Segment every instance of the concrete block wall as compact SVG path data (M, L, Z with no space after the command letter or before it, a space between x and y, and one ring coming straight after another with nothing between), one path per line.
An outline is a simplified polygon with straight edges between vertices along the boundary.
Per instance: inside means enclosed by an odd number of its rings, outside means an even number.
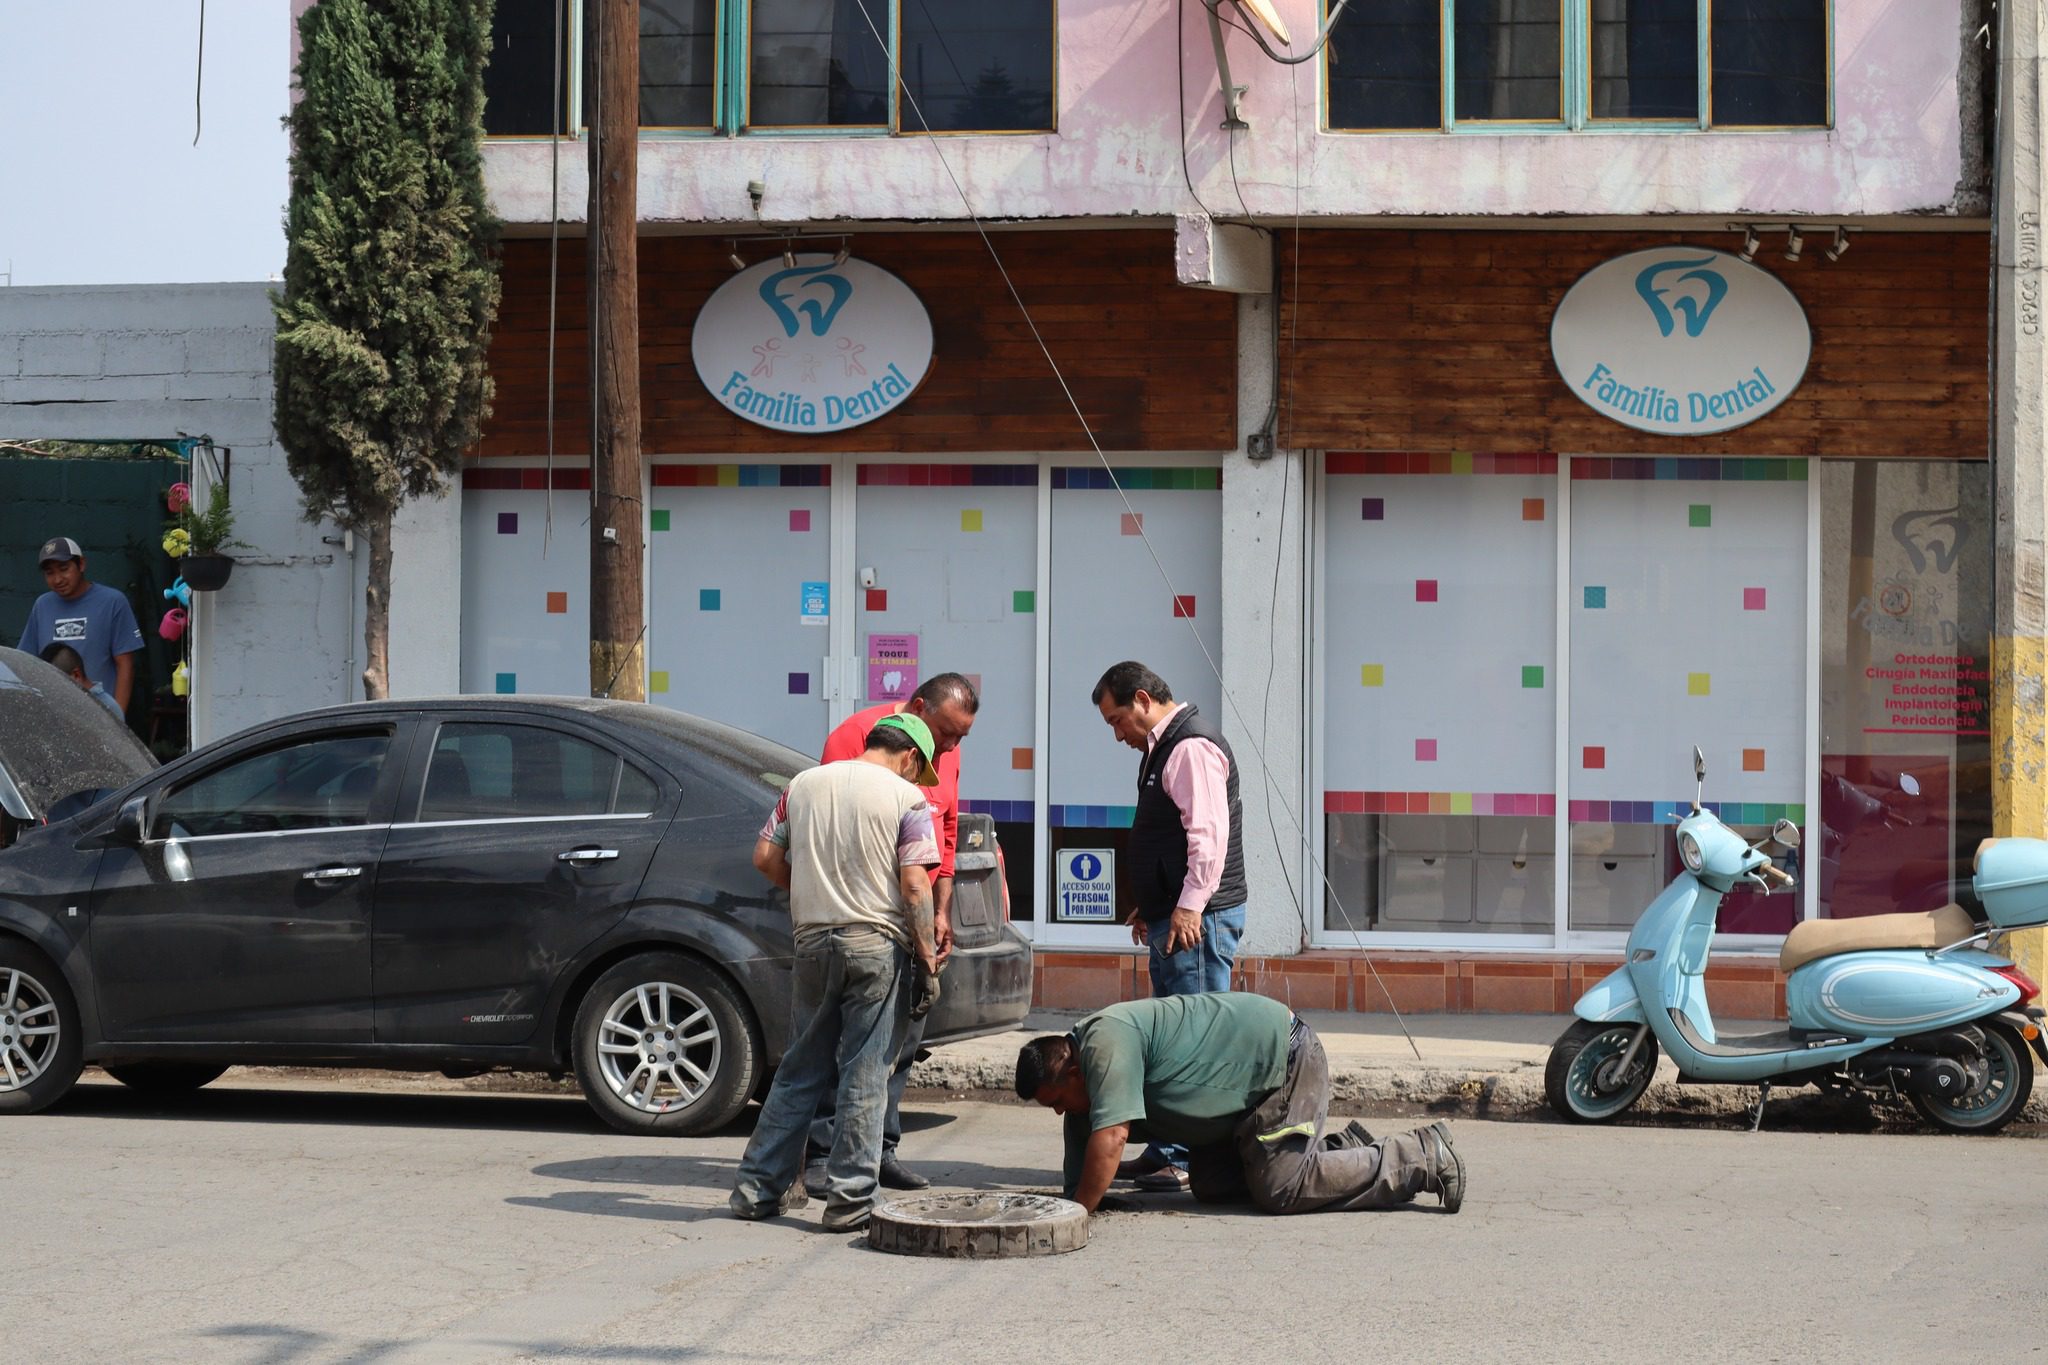
M338 546L325 543L335 528L307 523L271 424L272 324L266 286L258 282L201 285L12 288L0 290L0 437L23 439L165 438L205 434L233 454L225 461L237 515L237 565L228 587L204 599L195 627L194 739L202 743L276 716L349 698L352 685L345 668L352 576Z

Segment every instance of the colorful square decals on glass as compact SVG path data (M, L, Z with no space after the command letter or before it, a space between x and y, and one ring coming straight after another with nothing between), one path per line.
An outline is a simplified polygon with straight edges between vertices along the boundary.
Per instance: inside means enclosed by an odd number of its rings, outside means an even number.
M1384 519L1384 499L1377 497L1362 498L1361 509L1362 520L1371 521L1380 521Z
M1582 767L1589 770L1603 770L1605 766L1606 754L1604 746L1585 746L1582 750Z
M1414 746L1415 750L1415 761L1420 762L1433 762L1437 760L1437 740L1432 739L1417 739Z
M1546 506L1544 498L1524 498L1522 502L1522 521L1540 522L1545 519Z
M1711 526L1711 504L1691 504L1688 508L1688 525L1692 528L1707 528Z
M1013 590L1013 613L1028 614L1035 611L1035 590Z
M983 511L979 509L962 509L960 516L960 528L962 532L980 532L983 528Z
M653 509L650 513L650 531L655 532L667 532L671 530L671 511L667 509Z
M886 589L878 588L867 588L865 592L865 609L870 612L885 612L888 608L888 598Z
M1363 687L1376 688L1384 685L1384 665L1375 663L1361 665L1361 683Z
M1120 520L1120 535L1125 536L1143 536L1143 513L1121 513Z
M1605 586L1597 586L1589 585L1583 589L1583 600L1585 609L1605 609L1607 604L1607 590Z
M1415 580L1415 600L1420 603L1434 603L1438 601L1438 580Z
M788 517L788 529L794 533L802 533L811 531L811 513L809 509L798 508L789 510Z
M1766 589L1761 587L1746 587L1743 591L1743 607L1745 611L1766 611Z
M1011 765L1013 770L1030 770L1033 765L1033 750L1029 747L1014 747L1011 752Z
M649 676L649 691L651 695L666 694L670 689L670 674L666 671L652 671Z
M1174 618L1192 618L1196 616L1196 598L1192 595L1177 595L1174 599L1173 614Z
M1535 665L1524 665L1521 669L1521 686L1525 689L1542 689L1545 684L1545 667Z
M1705 696L1710 695L1710 673L1697 672L1687 674L1687 692L1689 696Z
M789 695L808 695L810 690L810 680L808 672L789 672L787 676L787 689Z
M497 514L496 523L497 533L503 535L515 535L518 531L518 512L501 512Z
M561 591L550 591L545 594L545 609L547 614L566 614L568 607L568 593Z
M699 594L699 611L719 611L721 607L721 590L714 588L701 588Z
M1761 772L1766 771L1766 751L1761 748L1745 748L1742 752L1742 770L1746 772Z
M511 694L517 692L516 674L511 672L500 672L495 675L495 692L499 694Z

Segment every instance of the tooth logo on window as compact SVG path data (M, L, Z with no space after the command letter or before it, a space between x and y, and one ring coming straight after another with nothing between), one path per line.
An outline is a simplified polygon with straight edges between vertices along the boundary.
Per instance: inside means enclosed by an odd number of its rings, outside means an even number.
M1728 293L1728 282L1712 268L1714 257L1661 262L1641 271L1636 277L1635 289L1650 309L1662 336L1671 337L1675 324L1674 307L1684 315L1686 336L1696 338L1704 332L1713 313ZM1694 294L1679 295L1666 302L1667 293L1689 281L1700 281L1705 287L1704 303ZM1660 284L1661 278L1676 271L1683 271L1671 285Z

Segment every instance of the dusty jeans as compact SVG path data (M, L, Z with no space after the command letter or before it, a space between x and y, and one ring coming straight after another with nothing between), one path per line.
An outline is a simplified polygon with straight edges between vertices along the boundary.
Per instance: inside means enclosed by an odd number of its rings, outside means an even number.
M741 1163L731 1202L736 1212L767 1212L801 1175L807 1133L819 1102L837 1080L835 1106L839 1118L828 1162L827 1214L850 1214L871 1204L875 1196L890 1067L900 1052L908 1022L910 955L887 935L870 928L838 928L797 947L792 984L794 1032Z
M1354 1130L1326 1131L1330 1087L1327 1059L1319 1039L1305 1022L1297 1020L1284 1082L1243 1119L1234 1138L1245 1187L1257 1208L1279 1214L1387 1208L1408 1201L1424 1190L1434 1171L1421 1140L1411 1133L1396 1134L1368 1144L1361 1141ZM1227 1177L1200 1181L1199 1185L1225 1185Z

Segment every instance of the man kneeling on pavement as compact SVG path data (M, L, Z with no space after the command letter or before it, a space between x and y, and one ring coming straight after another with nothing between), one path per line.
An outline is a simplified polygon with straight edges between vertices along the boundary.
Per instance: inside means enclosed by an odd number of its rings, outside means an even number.
M1116 1004L1083 1018L1071 1033L1036 1038L1019 1053L1015 1082L1018 1096L1052 1109L1065 1118L1065 1194L1093 1213L1109 1191L1127 1141L1139 1135L1188 1147L1190 1190L1203 1203L1248 1199L1258 1208L1276 1214L1388 1208L1433 1193L1447 1214L1459 1211L1465 1188L1465 1169L1444 1122L1376 1140L1356 1121L1335 1132L1325 1131L1330 1092L1326 1052L1312 1028L1275 999L1247 993L1210 993L1153 998Z

